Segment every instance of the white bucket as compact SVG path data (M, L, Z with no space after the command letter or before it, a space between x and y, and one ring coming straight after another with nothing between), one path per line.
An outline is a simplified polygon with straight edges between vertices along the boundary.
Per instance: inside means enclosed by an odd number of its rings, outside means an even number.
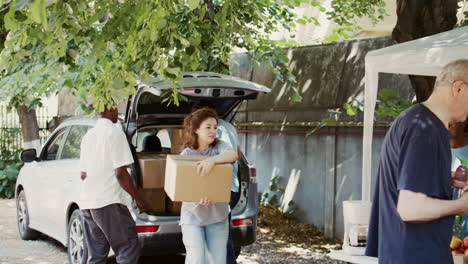
M355 232L368 228L369 223L371 208L371 202L367 201L359 200L349 200L347 201L343 201L344 230L343 249L347 254L353 255L364 255L365 251L365 247L361 246L351 246L350 243L354 245L358 245L358 234Z
M371 208L371 202L369 201L357 200L346 200L348 201L343 201L343 213L345 226L347 224L359 224L366 225L369 223Z

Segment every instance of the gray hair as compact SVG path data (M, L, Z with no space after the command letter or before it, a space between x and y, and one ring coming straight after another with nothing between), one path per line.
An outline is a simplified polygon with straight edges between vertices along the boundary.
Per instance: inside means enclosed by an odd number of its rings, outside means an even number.
M434 88L436 89L443 86L449 86L453 84L456 80L468 81L468 59L460 59L451 62L444 66L441 71L437 77Z

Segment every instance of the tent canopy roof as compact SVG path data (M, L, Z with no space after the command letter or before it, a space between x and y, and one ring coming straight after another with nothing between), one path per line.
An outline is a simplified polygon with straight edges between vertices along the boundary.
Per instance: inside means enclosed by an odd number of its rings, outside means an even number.
M371 169L372 147L372 135L375 109L378 86L378 73L382 72L400 74L405 74L435 76L439 73L443 66L452 61L463 58L468 59L468 26L466 26L431 36L400 44L369 52L365 58L365 87L364 120L363 157L362 180L362 200L370 200Z
M436 76L442 67L449 62L462 57L468 58L468 27L461 27L456 29L431 36L400 44L369 52L366 57L366 71L368 66L377 72L382 72L419 75Z

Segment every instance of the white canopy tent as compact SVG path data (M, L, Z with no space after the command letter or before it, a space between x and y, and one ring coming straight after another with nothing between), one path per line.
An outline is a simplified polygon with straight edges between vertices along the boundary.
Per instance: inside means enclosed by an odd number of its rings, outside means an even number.
M431 36L400 44L369 52L365 58L365 94L364 117L363 158L362 187L362 200L370 201L371 175L372 142L374 115L378 86L378 74L381 72L385 73L406 74L432 76L436 76L444 65L453 60L464 58L468 59L468 26Z

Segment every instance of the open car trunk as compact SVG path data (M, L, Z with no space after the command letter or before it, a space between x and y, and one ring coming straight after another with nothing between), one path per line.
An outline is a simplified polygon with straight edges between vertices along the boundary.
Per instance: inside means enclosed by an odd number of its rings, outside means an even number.
M170 82L160 80L156 78L143 82L138 85L136 94L130 98L125 117L125 124L129 125L133 123L143 124L148 123L166 125L181 125L184 117L191 112L195 106L210 106L216 110L219 117L228 121L233 119L237 106L244 100L249 100L256 99L260 92L269 93L270 89L264 86L227 75L212 73L195 73L186 73L185 78L178 84L183 88L178 92L187 99L181 100L178 105L172 104L168 105L166 98L171 95L172 87Z
M139 129L132 138L132 145L134 146L136 162L135 167L134 179L140 193L150 205L150 209L149 214L158 215L180 215L181 202L173 202L167 195L164 190L164 185L166 158L167 154L180 154L182 145L182 128L173 127L151 126L147 126Z
M151 205L151 215L180 215L180 203L173 203L164 191L165 162L167 154L179 154L183 149L182 126L183 120L186 115L192 112L196 106L209 106L215 109L219 117L231 122L240 103L244 100L256 99L260 92L270 92L269 88L231 76L213 73L192 72L194 73L187 73L179 84L183 89L179 91L187 100L180 101L179 105L168 105L164 96L171 96L172 83L155 78L137 85L137 92L129 100L124 124L124 128L128 137L132 139L132 145L134 146L136 163L134 173L134 179L142 195ZM241 196L248 189L249 173L245 157L239 163L239 179Z
M150 205L150 210L148 214L159 216L180 216L181 203L172 201L166 194L164 190L164 184L166 156L169 154L179 154L183 149L182 126L170 126L150 125L142 127L132 136L132 144L134 148L134 156L137 161L134 166L133 175L136 185L141 195L147 200ZM246 194L249 182L249 175L248 164L243 156L238 162L239 166L238 175L240 186L240 193ZM153 143L156 135L160 143ZM241 207L236 210L242 210Z

